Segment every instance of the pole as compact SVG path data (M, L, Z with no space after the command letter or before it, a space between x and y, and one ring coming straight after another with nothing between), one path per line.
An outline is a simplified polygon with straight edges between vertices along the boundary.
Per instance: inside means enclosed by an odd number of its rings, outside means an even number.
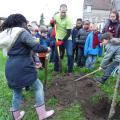
M114 91L114 93L111 105L110 111L108 116L108 120L112 120L112 116L113 117L115 113L115 109L117 102L118 88L119 88L120 80L120 71L118 75L117 74L117 79Z

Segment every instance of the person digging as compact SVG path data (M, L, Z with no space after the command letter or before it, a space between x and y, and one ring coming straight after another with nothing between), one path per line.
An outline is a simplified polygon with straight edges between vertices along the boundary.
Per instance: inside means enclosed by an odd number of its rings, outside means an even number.
M112 33L107 33L109 32L105 33L102 35L102 41L101 45L105 45L106 52L104 57L100 65L99 69L103 69L104 71L104 73L102 77L100 78L94 78L94 81L98 82L102 84L104 84L108 79L113 71L119 66L120 62L120 39L118 38L113 38L111 34Z

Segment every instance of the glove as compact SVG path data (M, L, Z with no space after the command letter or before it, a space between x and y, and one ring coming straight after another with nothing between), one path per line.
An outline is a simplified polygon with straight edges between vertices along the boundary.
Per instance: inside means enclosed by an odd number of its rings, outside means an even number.
M53 18L49 21L51 22L49 23L54 25L55 23L55 19Z
M60 40L56 42L56 46L60 46L63 45L64 42L61 40Z

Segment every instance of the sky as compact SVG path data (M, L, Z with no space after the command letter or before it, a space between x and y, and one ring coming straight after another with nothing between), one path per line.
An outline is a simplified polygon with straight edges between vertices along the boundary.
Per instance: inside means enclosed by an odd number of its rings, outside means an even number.
M41 13L43 13L45 18L45 22L47 25L54 14L55 13L60 10L59 9L60 4L67 4L68 8L68 14L71 18L74 24L77 18L82 18L83 1L85 0L0 0L0 17L6 17L10 15L10 14L19 13L23 14L27 19L27 20L31 21L35 21L39 22Z

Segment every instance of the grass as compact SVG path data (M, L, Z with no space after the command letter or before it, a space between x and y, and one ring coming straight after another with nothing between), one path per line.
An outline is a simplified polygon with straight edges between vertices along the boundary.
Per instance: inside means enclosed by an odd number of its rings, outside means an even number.
M12 95L12 91L8 88L4 73L5 69L5 67L6 57L5 59L2 55L2 52L0 51L0 87L0 120L11 120L11 116L9 110L11 103ZM73 104L70 106L61 110L57 110L56 105L57 107L58 100L53 98L46 101L47 106L52 107L56 110L56 115L52 118L49 120L85 120L83 112L80 104L77 103ZM23 94L25 96L25 100L27 100L27 104L23 106L23 108L26 112L26 116L25 114L24 120L37 120L37 118L35 110L33 106L34 104L34 96L33 91L29 91L29 92L24 91ZM100 87L102 91L104 91L107 95L110 101L112 98L113 92L116 80L115 80L116 78L111 77L106 83L105 85L101 85ZM53 70L53 66L54 65L50 64L48 66L48 85L50 85L52 77ZM92 71L85 68L80 69L79 67L74 67L74 73L77 74L81 72L85 73L85 74L90 72ZM44 70L42 70L38 72L39 79L43 81L44 82L45 77ZM95 67L95 69L98 68L99 65L101 61L102 60L98 58ZM91 98L94 103L100 99L100 98L96 96L95 98ZM66 72L66 62L63 62L63 72ZM99 72L94 75L96 76L102 76L102 72ZM120 104L120 93L117 100ZM65 57L64 61L67 61Z
M0 120L12 120L11 115L9 111L11 103L12 95L12 91L8 88L4 73L5 69L5 67L6 57L5 59L2 55L2 53L0 50L0 79L1 83L0 88ZM46 101L47 107L53 107L55 109L56 113L55 117L54 117L49 120L85 120L80 104L74 104L66 108L61 110L57 110L56 107L58 100L53 98ZM24 91L23 93L25 101L26 99L28 103L21 107L26 111L26 113L24 119L25 120L37 120L37 116L35 110L33 106L34 106L34 96L33 91L29 91L29 92ZM49 75L48 76L48 84L49 84L53 81L51 81L53 70L53 65L51 64L49 64L48 69L49 67L48 71ZM39 79L44 81L45 77L44 70L42 70L38 72ZM67 66L62 67L64 68ZM66 71L65 68L64 70Z

